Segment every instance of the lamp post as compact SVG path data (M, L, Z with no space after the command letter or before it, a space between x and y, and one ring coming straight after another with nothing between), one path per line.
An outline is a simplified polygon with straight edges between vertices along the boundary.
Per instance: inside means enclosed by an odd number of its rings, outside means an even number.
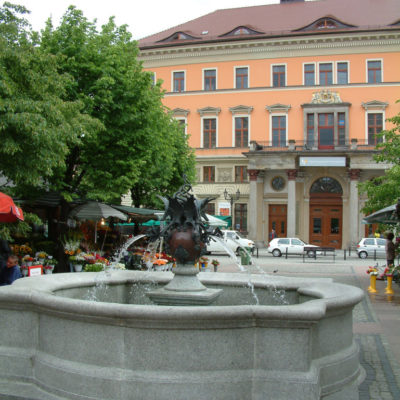
M224 192L224 196L225 200L229 200L230 201L231 219L231 228L233 228L233 203L238 200L239 200L240 196L240 193L239 188L235 194L232 194L228 193L227 189L225 188Z

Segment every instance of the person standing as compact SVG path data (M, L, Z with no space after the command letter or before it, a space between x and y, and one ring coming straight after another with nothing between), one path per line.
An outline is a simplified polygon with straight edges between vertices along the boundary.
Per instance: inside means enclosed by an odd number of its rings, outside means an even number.
M276 231L273 229L272 229L269 235L269 241L274 240L272 239L276 238Z
M394 236L395 235L391 232L387 233L385 249L386 253L387 266L393 265L394 264L395 254L396 249L398 246L398 244L395 245L393 242Z

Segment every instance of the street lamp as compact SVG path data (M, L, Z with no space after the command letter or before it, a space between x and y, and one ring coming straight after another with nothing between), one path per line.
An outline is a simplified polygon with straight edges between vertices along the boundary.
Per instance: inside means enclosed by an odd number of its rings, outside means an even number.
M231 219L231 226L233 229L233 203L238 200L239 200L240 196L240 193L239 188L235 194L232 194L228 193L227 189L225 188L224 192L224 196L225 200L229 200L230 201Z

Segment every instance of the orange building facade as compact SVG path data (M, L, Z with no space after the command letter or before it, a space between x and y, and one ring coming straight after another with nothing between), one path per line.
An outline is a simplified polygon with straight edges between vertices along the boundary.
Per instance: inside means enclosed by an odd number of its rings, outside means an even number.
M400 9L394 0L375 1L371 0L322 0L310 2L298 2L218 11L187 23L141 40L139 44L144 68L154 74L155 81L161 80L165 92L164 103L184 125L190 144L196 151L197 179L194 189L197 197L218 196L207 209L210 214L232 214L234 227L258 242L268 243L268 234L273 228L280 237L299 237L305 241L326 247L345 248L366 235L366 228L362 223L361 209L365 200L358 192L358 183L382 174L388 165L374 163L378 131L392 128L386 120L400 112L400 53ZM225 190L235 198L233 204L223 196ZM366 11L359 11L361 3L368 6Z

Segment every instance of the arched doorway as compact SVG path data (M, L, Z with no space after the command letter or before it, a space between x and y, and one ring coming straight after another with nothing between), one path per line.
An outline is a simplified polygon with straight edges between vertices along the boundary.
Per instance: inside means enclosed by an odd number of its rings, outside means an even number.
M340 249L342 245L342 197L343 191L339 182L333 178L329 177L323 177L318 179L311 185L310 192L310 232L309 236L311 244L326 247L332 247Z

